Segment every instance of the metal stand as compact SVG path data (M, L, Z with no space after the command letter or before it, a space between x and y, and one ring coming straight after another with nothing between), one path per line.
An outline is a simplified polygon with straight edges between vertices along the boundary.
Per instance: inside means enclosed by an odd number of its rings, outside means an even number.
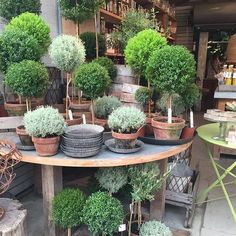
M215 140L217 140L224 141L225 139L226 134L227 122L220 122L219 125L219 134L216 136L211 137Z

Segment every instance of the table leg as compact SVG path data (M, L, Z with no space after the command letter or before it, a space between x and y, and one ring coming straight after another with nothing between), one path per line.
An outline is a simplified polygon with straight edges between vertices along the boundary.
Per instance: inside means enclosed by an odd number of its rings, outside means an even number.
M165 180L161 188L155 194L155 200L151 201L150 206L150 219L155 220L153 219L157 220L162 221L164 216L165 208L165 200L166 186L166 182ZM164 159L160 161L158 161L161 174L163 175L167 171L167 167L168 159Z
M63 186L62 185L62 167L58 167L43 165L41 166L42 172L42 183L43 199L44 229L44 235L47 236L59 236L60 232L57 233L57 230L52 220L52 201L55 195L58 191L62 190Z

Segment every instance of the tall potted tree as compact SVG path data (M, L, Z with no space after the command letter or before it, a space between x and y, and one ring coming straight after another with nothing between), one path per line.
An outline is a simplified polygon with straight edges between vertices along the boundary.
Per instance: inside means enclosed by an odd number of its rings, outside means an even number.
M152 125L154 129L154 134L157 139L178 139L185 124L184 120L180 118L172 118L172 94L175 93L179 94L184 93L187 89L188 85L193 82L193 78L195 74L195 61L193 55L185 48L181 46L167 46L153 53L148 61L148 65L146 71L146 75L150 81L152 85L158 89L159 91L163 91L169 94L167 102L168 112L168 117L157 117L152 119Z

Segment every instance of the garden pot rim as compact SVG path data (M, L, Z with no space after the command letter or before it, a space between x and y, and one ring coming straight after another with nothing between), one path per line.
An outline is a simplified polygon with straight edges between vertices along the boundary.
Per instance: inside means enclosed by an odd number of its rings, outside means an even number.
M43 137L38 137L32 136L32 140L34 141L34 139L37 143L37 141L40 142L47 140L55 141L53 140L57 141L59 138L60 140L60 136L47 137L41 138Z
M152 126L155 126L155 123L163 124L164 125L168 124L169 125L174 125L172 126L178 125L182 123L183 123L185 127L185 120L183 118L177 117L172 117L172 121L176 121L173 123L168 123L167 120L168 122L168 117L164 116L159 116L157 117L152 118Z
M124 133L119 133L112 130L112 136L117 139L125 139L123 140L137 139L139 135L139 132L137 131L134 133L128 133L130 134Z

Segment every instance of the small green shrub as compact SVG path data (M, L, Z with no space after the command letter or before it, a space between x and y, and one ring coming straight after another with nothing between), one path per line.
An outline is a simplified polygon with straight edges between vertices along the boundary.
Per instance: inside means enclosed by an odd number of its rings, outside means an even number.
M65 126L65 122L63 117L58 111L58 110L49 106L47 107L40 107L33 111L31 111L27 112L24 116L24 123L27 133L31 136L40 138L49 137L59 136L63 134L64 132Z
M149 221L143 224L142 225L140 229L139 236L172 236L172 234L169 228L162 223L158 221Z
M84 46L82 42L79 38L73 36L67 35L61 35L54 39L49 49L49 54L53 62L59 69L64 71L67 72L73 72L77 66L81 65L85 60L85 50Z
M38 42L40 50L42 55L47 52L48 46L49 46L51 41L50 34L50 28L42 18L42 17L37 15L33 13L26 12L12 19L6 27L6 30L11 29L18 29L22 31L24 31L35 38Z
M135 96L135 100L141 104L143 106L147 105L151 98L151 93L150 89L149 89L146 87L143 87L139 88L137 91L136 89Z
M5 81L8 86L15 92L19 95L20 95L27 98L38 97L42 96L46 91L48 87L49 83L49 78L47 70L43 65L38 62L28 60L24 60L24 61L10 65L6 73L5 77Z
M83 92L93 100L102 95L110 85L111 84L111 80L106 69L98 64L94 62L89 63L81 65L76 71L74 81L75 85L80 88Z
M138 109L134 107L121 107L119 108L118 108L114 111L111 114L108 118L108 126L114 131L120 133L132 133L137 132L137 130L145 124L145 119L146 117L144 113Z
M85 32L80 35L81 40L85 43L84 44L86 52L86 59L90 61L96 58L96 37L94 32ZM106 42L104 36L98 34L98 40L99 50L99 54L98 52L99 57L104 56L106 51Z
M106 68L110 77L112 80L116 77L117 73L117 69L112 60L106 57L100 57L94 60L94 62L95 62Z
M63 228L71 228L80 225L82 222L82 211L85 205L86 200L86 196L85 195L81 190L77 189L68 188L63 190L56 195L53 200L52 207L52 212L53 220L55 224Z
M127 182L128 174L127 176L127 171L125 167L114 167L112 168L98 168L100 169L96 172L95 176L99 183L101 187L107 190L110 194L117 193Z
M168 44L165 38L161 36L162 35L155 30L149 29L140 32L135 36L129 40L125 49L125 59L127 63L133 70L133 71L139 75L145 76L145 71L147 67L149 58L153 51L157 51Z
M38 41L32 36L25 32L18 29L8 29L10 30L5 30L1 36L0 37L0 69L4 74L6 71L8 66L13 63L19 62L23 60L32 60L39 61L41 56L42 56L39 47Z
M83 210L83 220L84 222L88 227L91 232L98 235L102 234L104 235L108 235L112 236L114 232L117 232L118 230L119 225L123 223L124 215L123 207L119 200L115 199L117 198L110 197L107 193L103 192L96 192L91 195L86 202L85 206Z
M105 119L117 108L122 106L122 104L118 99L118 98L110 96L104 96L102 97L97 99L95 103L95 113L97 118L101 118Z
M40 0L0 0L0 16L4 17L5 19L10 20L14 17L15 17L21 14L21 13L28 12L34 13L38 15L41 13L41 4Z

